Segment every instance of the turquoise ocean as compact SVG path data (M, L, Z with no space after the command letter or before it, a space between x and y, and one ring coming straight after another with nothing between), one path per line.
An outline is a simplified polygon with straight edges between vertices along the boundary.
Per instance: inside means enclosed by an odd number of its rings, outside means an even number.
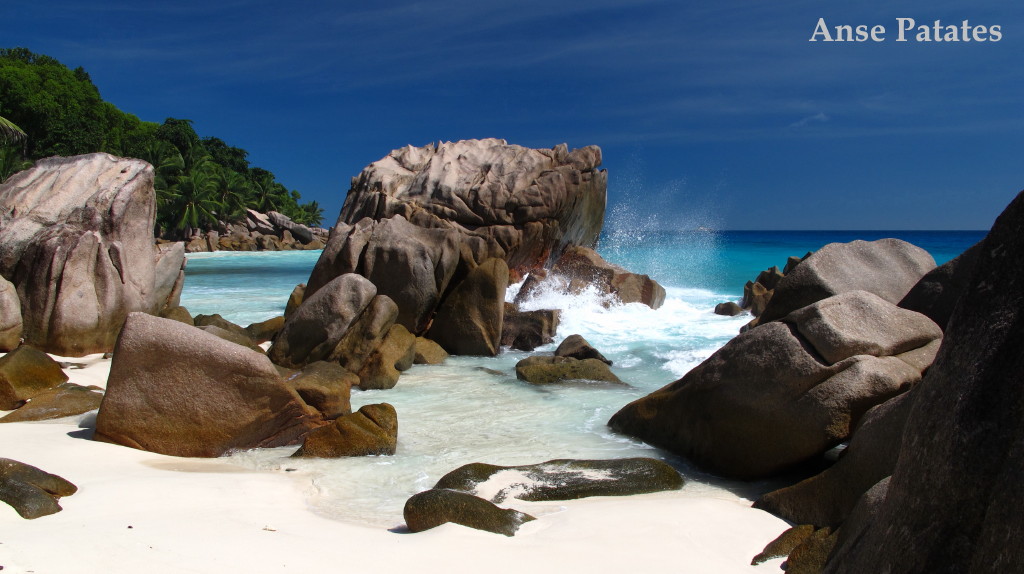
M402 524L402 508L408 496L431 487L442 475L470 461L504 465L537 463L556 458L617 458L646 455L661 458L676 466L689 480L680 496L713 496L724 487L743 496L756 496L758 486L724 482L694 469L684 460L608 430L605 423L620 407L677 379L731 339L750 316L722 317L711 312L717 303L741 298L743 285L762 270L830 243L896 237L926 249L941 265L983 238L985 231L655 231L620 226L602 236L598 250L604 258L635 272L649 274L667 288L667 301L658 311L639 304L605 306L596 292L570 297L555 293L540 293L526 308L561 308L562 319L555 342L533 352L550 352L566 335L581 334L614 363L612 368L629 387L578 384L540 388L516 380L514 364L531 353L506 350L496 357L451 357L444 366L416 366L403 374L394 390L352 392L353 409L369 403L389 402L399 414L399 442L396 456L325 460L289 459L294 447L241 452L231 455L232 461L255 470L290 471L308 482L311 507L328 517L388 529ZM194 314L219 314L242 326L282 314L287 297L296 284L306 282L320 252L220 252L189 255L182 304ZM509 299L519 288L510 287Z

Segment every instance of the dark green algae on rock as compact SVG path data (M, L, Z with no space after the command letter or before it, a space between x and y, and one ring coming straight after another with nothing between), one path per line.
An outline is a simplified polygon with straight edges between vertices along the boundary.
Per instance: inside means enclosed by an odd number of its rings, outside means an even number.
M535 520L533 516L511 509L503 509L488 501L464 492L436 488L416 494L406 501L403 513L407 526L411 532L421 532L451 522L472 528L510 536L514 534L523 523Z
M648 458L626 458L607 460L587 460L557 459L533 465L501 466L479 463L467 464L447 474L438 481L434 488L455 490L477 494L485 490L494 491L486 483L499 480L498 474L506 473L500 479L505 485L497 489L489 500L498 503L510 498L526 501L550 501L569 500L597 496L623 496L681 489L684 483L682 476L671 466L660 460Z

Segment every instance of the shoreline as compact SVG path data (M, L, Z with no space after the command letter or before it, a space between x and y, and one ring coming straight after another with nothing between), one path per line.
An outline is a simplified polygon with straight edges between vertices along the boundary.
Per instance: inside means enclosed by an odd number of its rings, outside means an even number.
M0 519L5 536L0 543L0 563L6 572L70 572L83 570L111 572L218 572L243 569L256 573L344 565L348 568L440 570L553 571L570 567L597 572L623 568L715 573L728 572L780 571L781 558L750 567L750 559L789 525L784 520L755 509L742 497L696 496L679 491L626 497L601 497L553 503L514 502L511 506L538 516L511 538L449 524L412 536L399 527L384 530L323 516L311 504L316 492L312 474L251 470L222 459L177 458L89 440L79 421L95 416L90 414L51 421L0 424L3 455L64 477L80 487L77 493L60 501L64 511L34 520L24 520L5 504ZM76 384L104 386L111 361L92 355L79 358L54 357L59 361L89 365L65 370Z

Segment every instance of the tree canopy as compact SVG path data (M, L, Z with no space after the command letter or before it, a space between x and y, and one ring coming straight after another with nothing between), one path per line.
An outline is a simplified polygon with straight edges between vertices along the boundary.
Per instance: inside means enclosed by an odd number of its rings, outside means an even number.
M143 159L152 164L156 173L155 184L158 201L157 228L164 235L182 237L196 230L216 228L219 222L237 221L248 207L261 211L277 210L303 225L320 225L323 214L317 202L300 203L301 195L278 182L272 172L249 164L247 151L230 145L218 137L199 137L190 120L168 117L161 123L143 121L103 100L87 72L81 67L71 70L52 57L33 53L25 48L0 49L0 181L37 159L57 155L66 156L98 152Z

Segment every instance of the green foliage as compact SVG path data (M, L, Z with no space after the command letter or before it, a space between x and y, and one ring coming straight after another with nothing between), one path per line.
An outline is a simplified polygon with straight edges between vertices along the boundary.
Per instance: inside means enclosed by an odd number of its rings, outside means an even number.
M24 48L0 49L0 125L0 181L31 164L31 160L54 155L68 156L101 151L127 157L141 158L154 166L157 201L157 228L170 236L186 237L195 231L217 228L221 223L240 220L247 207L263 212L276 210L305 225L320 225L323 214L316 202L301 204L299 192L287 190L270 171L249 165L247 151L230 145L216 137L199 137L189 119L166 118L162 124L143 121L102 100L88 73L81 67L71 70L51 57L35 54ZM13 150L5 144L24 138L23 150Z

